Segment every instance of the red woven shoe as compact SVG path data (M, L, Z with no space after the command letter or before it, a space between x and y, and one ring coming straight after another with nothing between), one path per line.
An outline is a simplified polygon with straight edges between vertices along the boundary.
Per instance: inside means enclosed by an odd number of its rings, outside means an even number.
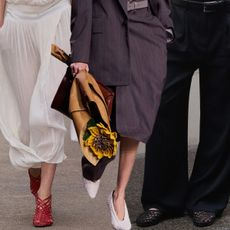
M41 180L41 176L37 177L34 177L30 172L30 170L28 170L28 172L30 180L30 187L31 193L35 196L37 193L40 187Z
M36 227L42 227L49 226L53 224L52 212L51 203L51 196L43 200L40 199L36 193L35 197L36 201L36 207L34 216L33 221L33 225Z

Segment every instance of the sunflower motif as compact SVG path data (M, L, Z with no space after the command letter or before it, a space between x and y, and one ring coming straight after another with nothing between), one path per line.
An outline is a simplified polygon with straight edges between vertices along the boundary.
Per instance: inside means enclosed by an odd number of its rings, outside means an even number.
M94 126L88 127L89 134L86 140L84 140L84 145L90 148L95 155L96 155L98 159L101 159L102 157L106 157L110 158L115 155L117 148L117 143L116 138L117 140L117 134L116 132L112 132L109 128L105 127L102 123L98 123Z

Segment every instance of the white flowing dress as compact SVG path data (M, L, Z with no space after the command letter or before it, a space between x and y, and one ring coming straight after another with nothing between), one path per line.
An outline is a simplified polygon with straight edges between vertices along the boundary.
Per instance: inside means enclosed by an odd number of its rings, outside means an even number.
M23 168L37 167L41 162L54 163L61 163L66 157L64 153L64 143L65 129L63 116L49 107L64 74L66 66L54 58L50 56L51 44L55 43L64 49L69 53L70 23L70 17L71 7L70 0L7 0L6 13L4 25L0 30L0 129L10 145L9 157L14 167Z

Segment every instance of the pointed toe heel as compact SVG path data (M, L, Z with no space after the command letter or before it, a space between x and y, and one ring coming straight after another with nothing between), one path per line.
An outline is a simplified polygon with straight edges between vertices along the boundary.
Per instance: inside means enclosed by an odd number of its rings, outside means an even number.
M96 197L100 184L100 180L95 181L95 182L88 180L87 179L83 177L83 183L86 190L91 199L94 199Z

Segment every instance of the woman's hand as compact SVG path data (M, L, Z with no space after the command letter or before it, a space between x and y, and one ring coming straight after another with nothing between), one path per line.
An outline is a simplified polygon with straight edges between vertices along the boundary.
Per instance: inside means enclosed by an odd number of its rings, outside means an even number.
M80 71L85 70L88 72L89 72L89 68L88 64L79 62L75 62L77 63L72 63L71 65L72 73L74 74L78 74Z
M0 0L0 29L3 25L5 12L5 8L6 0Z

